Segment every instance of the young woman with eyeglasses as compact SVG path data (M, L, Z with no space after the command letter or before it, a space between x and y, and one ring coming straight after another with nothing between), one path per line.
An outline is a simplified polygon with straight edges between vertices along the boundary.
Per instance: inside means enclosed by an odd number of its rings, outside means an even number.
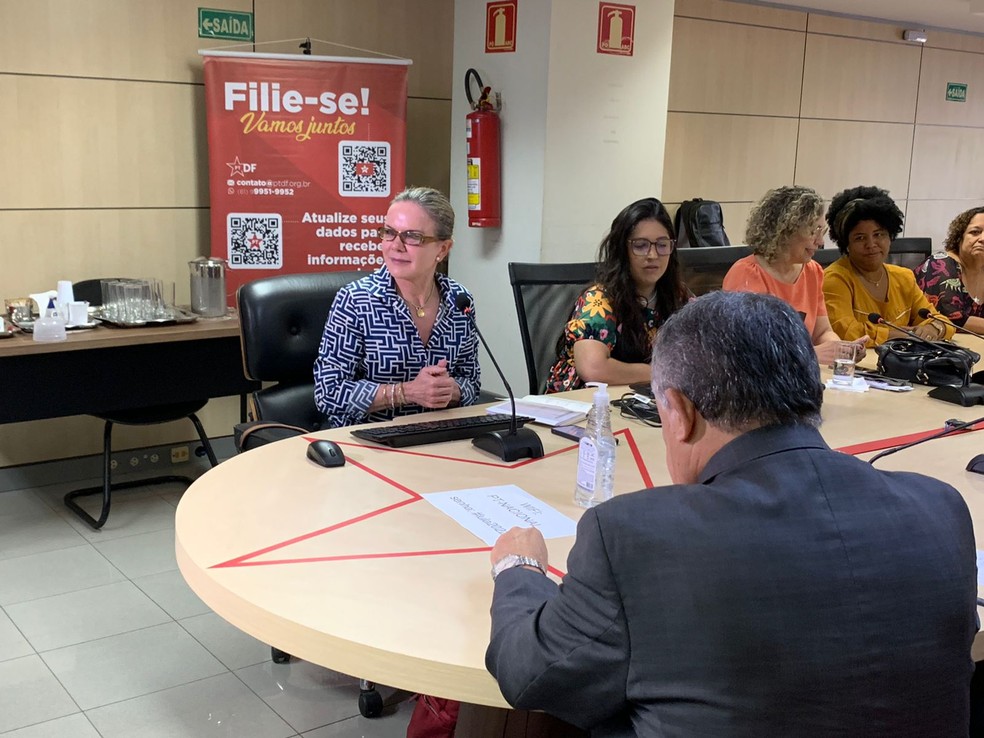
M768 191L751 211L746 226L746 240L753 253L735 262L723 280L723 289L771 294L784 300L799 312L811 337L819 362L825 365L834 364L841 341L840 336L832 329L823 294L823 269L813 258L814 253L823 246L827 228L824 222L824 204L822 198L811 188L799 186L785 186ZM857 359L863 357L867 335L857 339Z
M473 318L455 307L458 295L472 296L459 284L436 271L453 245L454 212L446 196L432 188L413 187L395 197L378 232L384 264L375 271L339 290L328 316L314 370L316 403L331 428L477 402L480 385L477 335Z
M594 381L610 384L627 384L649 380L652 343L658 329L666 319L691 297L682 281L676 255L672 220L662 203L654 198L647 198L628 205L614 219L609 232L600 245L597 281L580 295L558 342L558 358L548 377L546 392L559 392L583 387L585 382Z

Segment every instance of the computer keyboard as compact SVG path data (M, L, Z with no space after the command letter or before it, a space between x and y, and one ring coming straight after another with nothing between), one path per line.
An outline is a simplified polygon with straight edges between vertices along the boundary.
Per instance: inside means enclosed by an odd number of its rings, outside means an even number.
M352 436L397 448L471 438L490 431L505 430L509 429L511 420L509 415L501 414L486 414L488 415L427 421L408 424L381 424L351 431ZM516 416L516 426L520 427L534 419L526 416Z

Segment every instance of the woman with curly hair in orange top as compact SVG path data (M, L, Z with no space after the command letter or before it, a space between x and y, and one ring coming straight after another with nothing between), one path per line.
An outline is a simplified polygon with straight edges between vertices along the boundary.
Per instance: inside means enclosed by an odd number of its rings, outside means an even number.
M583 387L585 382L594 381L610 384L626 384L649 381L652 343L658 329L666 319L691 297L682 280L676 254L672 220L662 203L657 198L646 198L628 205L614 219L609 232L600 245L597 282L584 291L578 299L558 343L558 358L547 379L546 392L559 392Z

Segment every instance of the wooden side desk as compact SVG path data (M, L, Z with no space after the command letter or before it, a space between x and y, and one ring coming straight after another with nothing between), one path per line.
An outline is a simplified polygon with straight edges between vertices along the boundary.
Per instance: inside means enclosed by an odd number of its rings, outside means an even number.
M70 331L65 342L35 343L31 335L21 334L0 341L0 424L81 414L90 414L191 400L244 394L258 388L260 383L245 379L242 365L238 321L231 316L221 319L199 320L193 323L150 327L122 328L103 326L90 330Z
M546 458L505 464L478 451L467 440L394 451L356 440L345 428L309 435L339 441L349 461L343 468L325 469L305 459L306 439L292 438L230 459L201 477L184 495L176 516L176 552L180 570L194 591L219 615L254 637L304 659L344 672L398 687L492 707L507 706L484 663L492 588L489 572L489 547L419 497L423 493L514 483L576 520L582 512L572 502L577 446L541 428ZM903 395L872 390L863 394L825 392L823 435L833 447L860 454L899 444L906 438L941 429L946 418L972 419L984 414L982 407L961 408L928 398L924 387ZM622 440L618 448L616 491L622 493L668 482L661 431L617 416L612 423ZM984 432L970 432L946 445L926 445L879 467L927 471L923 457L932 457L953 474L941 475L962 491L974 513L975 525L984 526L984 479L962 472L973 446L984 452ZM553 575L561 574L574 537L548 541ZM441 414L466 415L475 409L461 408ZM591 390L573 394L587 400Z

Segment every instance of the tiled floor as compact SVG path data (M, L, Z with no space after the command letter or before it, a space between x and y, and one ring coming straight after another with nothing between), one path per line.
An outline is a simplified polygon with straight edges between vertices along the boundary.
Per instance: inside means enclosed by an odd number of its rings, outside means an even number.
M358 716L358 680L302 661L283 665L271 663L269 647L234 628L210 611L184 583L174 559L174 511L181 493L162 486L122 493L115 497L111 517L102 531L94 532L69 513L61 501L65 486L0 493L0 736L7 738L190 738L219 736L241 738L394 738L405 735L412 704L398 701L373 721ZM383 697L391 701L393 691L382 687Z

